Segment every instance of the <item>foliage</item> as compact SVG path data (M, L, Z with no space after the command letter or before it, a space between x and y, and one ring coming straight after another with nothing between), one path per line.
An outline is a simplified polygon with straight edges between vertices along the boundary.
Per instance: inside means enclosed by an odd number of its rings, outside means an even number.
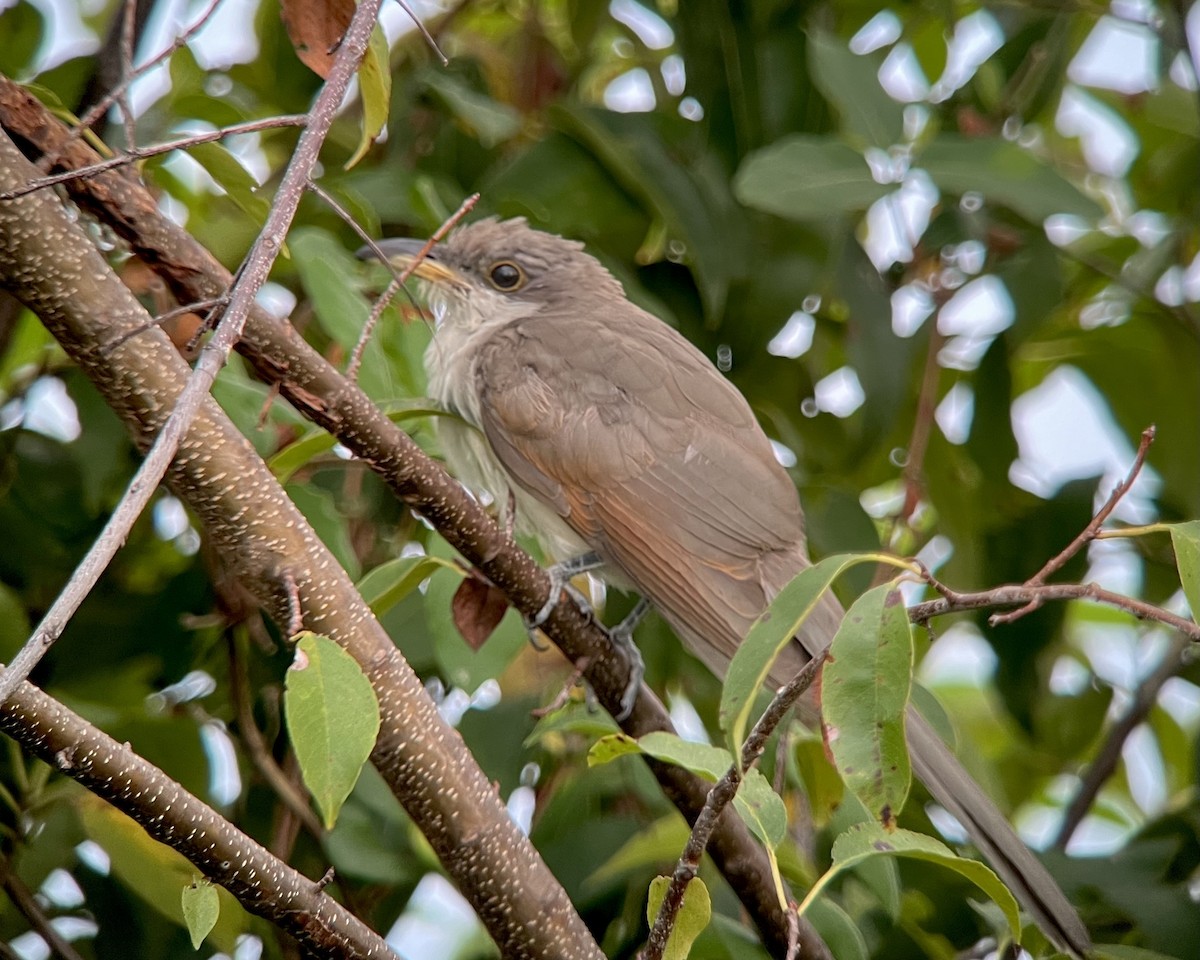
M723 369L752 402L803 493L813 555L882 550L920 556L957 590L1024 581L1073 538L1131 458L1136 435L1153 421L1159 436L1120 521L1177 525L1133 539L1104 540L1066 565L1062 580L1097 579L1176 611L1197 600L1200 430L1200 101L1175 6L1140 6L1135 23L1092 7L914 3L882 15L871 4L701 1L643 7L630 0L491 1L458 5L432 18L448 67L411 31L393 43L386 135L363 153L387 96L381 76L366 78L371 110L346 109L325 148L323 186L372 234L430 235L469 193L481 192L478 215L525 216L536 226L584 240L638 302L679 328ZM531 836L610 956L630 956L645 938L647 888L678 857L682 832L658 786L634 759L589 766L587 752L611 727L575 704L538 722L529 711L554 699L570 671L524 644L514 613L480 651L467 648L451 624L452 551L360 464L345 460L233 359L214 392L345 568L361 582L406 659L443 694L443 707L514 811L533 807ZM36 674L38 684L167 772L314 879L335 867L335 893L380 932L420 916L437 860L369 768L326 835L299 831L263 772L253 741L289 769L282 696L292 652L277 629L249 610L176 500L163 493ZM973 772L1032 835L1047 841L1079 780L1167 647L1166 629L1075 600L991 628L985 611L934 622L940 638L925 671ZM0 657L8 662L97 534L139 459L117 420L31 314L0 304ZM1046 860L1111 956L1198 957L1197 666L1186 662L1154 697L1074 844ZM986 875L919 838L906 856L862 859L845 838L868 832L816 743L798 736L764 759L766 778L783 784L793 829L773 854L797 892L834 873L807 915L842 957L944 956L1010 930L1011 906ZM129 835L78 788L11 748L0 762L4 872L45 895L53 916L96 920L75 946L87 957L185 958L201 924L178 916L194 873ZM298 60L273 3L230 5L254 51L232 64L204 32L169 58L162 92L137 118L139 143L159 143L186 130L306 111L320 80ZM234 270L254 237L295 135L280 128L145 161L141 172L196 237ZM308 196L272 278L303 336L343 366L369 312L379 275L354 261L360 238L316 195ZM359 383L430 451L438 452L420 359L430 333L404 299L386 312L365 355ZM43 6L21 0L0 13L0 71L34 83L46 101L74 109L97 61L91 52L64 60ZM719 685L653 618L638 632L651 687L694 709L712 738L733 718L740 744L754 698L722 703ZM1082 81L1080 53L1106 29L1144 41L1152 84L1130 93ZM692 957L754 957L728 885L703 865L714 920L693 943ZM223 896L212 942L231 950L239 931L257 934L272 957L287 949ZM901 64L931 84L902 103L880 86ZM1106 460L1091 451L1091 420L1126 438ZM12 941L30 925L8 900L0 904L0 939ZM996 43L982 63L957 60L972 29ZM931 831L930 814L915 795L900 814L902 828ZM161 293L126 260L121 269L154 313ZM867 588L871 571L856 566L838 589L847 601ZM488 955L478 936L465 935L439 956ZM83 14L85 27L102 38L117 4ZM1105 141L1079 122L1080 103L1116 131ZM1004 906L976 909L974 889L947 862ZM628 599L611 596L606 620L624 613ZM957 649L975 669L946 670ZM1113 160L1119 142L1133 145L1128 164ZM798 786L825 785L804 806Z

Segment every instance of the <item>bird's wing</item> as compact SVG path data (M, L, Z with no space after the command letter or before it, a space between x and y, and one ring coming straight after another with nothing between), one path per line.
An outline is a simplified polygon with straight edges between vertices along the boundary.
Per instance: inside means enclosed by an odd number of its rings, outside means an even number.
M724 647L724 660L767 600L761 568L765 557L802 550L803 526L796 492L741 394L681 335L633 306L625 304L597 320L528 318L505 326L482 347L475 368L483 431L498 458L519 485L552 507L607 561L620 569L671 620Z

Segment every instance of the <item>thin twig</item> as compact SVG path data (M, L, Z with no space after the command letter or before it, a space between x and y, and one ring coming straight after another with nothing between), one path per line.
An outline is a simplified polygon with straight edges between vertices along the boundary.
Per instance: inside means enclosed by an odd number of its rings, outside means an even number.
M788 933L788 945L785 960L797 960L799 949L799 922L798 905L793 901L789 901L787 913Z
M697 874L701 857L724 809L734 798L746 772L750 770L761 756L772 733L798 699L813 683L826 657L824 650L821 655L811 660L778 692L751 731L743 745L740 764L734 764L709 792L706 801L695 822L687 843L676 867L642 954L642 960L661 960L682 903L687 886ZM793 925L798 939L798 924L789 919L789 952L791 947Z
M1127 738L1146 718L1157 701L1158 695L1165 683L1183 668L1186 643L1172 634L1169 647L1158 667L1139 684L1126 711L1113 725L1105 741L1082 780L1078 790L1068 806L1054 844L1057 849L1064 850L1091 807L1103 786L1115 771Z
M405 0L395 0L398 4L409 16L424 39L441 61L443 66L449 66L449 60L438 45L435 39L415 12Z
M911 517L924 493L923 466L936 415L936 391L940 378L941 370L937 357L947 338L937 329L936 316L931 319L931 326L925 364L914 422L902 475L905 485L905 498L899 519L907 522Z
M134 71L133 60L136 35L136 16L138 0L125 0L123 10L119 56L122 84L121 92L117 96L124 128L127 148L137 143L136 120L128 95L129 83Z
M1060 569L1084 546L1096 537L1102 524L1111 514L1120 501L1132 488L1144 464L1148 451L1156 436L1156 427L1152 424L1142 432L1139 444L1134 461L1126 476L1114 489L1104 504L1081 533L1061 552L1045 564L1027 583L1031 585L1039 585L1045 582L1048 577Z
M1120 481L1105 502L1081 533L1057 555L1049 560L1040 570L1025 582L1027 586L1036 587L1044 584L1048 577L1059 570L1087 544L1098 537L1102 525L1125 495L1129 492L1143 467L1148 450L1155 437L1156 429L1153 424L1143 431L1133 463L1124 480ZM1010 623L1032 612L1040 606L1041 600L1035 598L1023 607L1005 614L995 615L990 622L994 625Z
M325 84L308 117L267 219L229 293L229 304L213 336L205 346L168 419L130 483L115 511L51 608L0 678L0 704L8 699L53 644L113 558L158 487L197 411L208 397L212 385L230 350L240 337L255 296L269 272L296 211L338 107L365 50L381 0L365 0L357 8Z
M572 674L563 685L553 701L544 707L536 708L530 711L532 716L539 719L561 709L567 702L573 689L580 683L591 659L585 657L575 667Z
M15 908L26 920L30 926L45 942L52 952L64 960L82 960L81 956L53 925L51 921L45 914L34 895L12 868L8 858L1 858L0 863L0 878L5 892Z
M93 125L119 98L123 97L131 83L139 77L171 56L191 39L198 30L206 24L221 0L212 0L198 18L172 41L169 46L122 78L119 84L99 99L70 130L65 141L56 150L46 153L38 163L43 169L48 170L57 162L63 151Z
M437 230L425 243L414 258L401 272L399 278L395 276L373 306L371 313L353 350L346 372L347 378L352 381L356 379L365 348L382 314L399 288L406 282L432 249L476 204L480 198L480 193L475 193L465 199L460 206ZM379 253L379 247L372 243L373 252Z
M0 194L0 201L9 201L39 190L65 182L95 175L108 170L133 163L139 160L223 139L234 135L281 127L306 126L310 121L312 113L287 115L265 118L233 125L213 131L208 131L150 146L131 149L122 154L83 168L32 179L21 186Z
M390 269L395 279L400 280L402 271L398 269L388 260L376 241L362 226L340 201L316 182L310 180L306 187L334 211L337 216L354 231L364 245L370 248L377 259ZM421 308L407 288L401 285L412 307L419 313Z
M221 297L180 305L156 316L148 323L127 331L108 343L104 344L100 347L102 354L107 355L134 337L153 329L157 329L167 322L185 314L207 312L228 304L228 294Z
M1177 629L1191 640L1200 642L1200 625L1154 605L1101 588L1094 584L1048 584L1037 586L1021 584L1005 585L978 592L954 592L931 580L931 586L943 595L938 599L926 601L908 609L911 622L923 624L936 617L956 612L993 607L1000 608L1040 603L1050 600L1067 600L1086 599L1125 610L1138 618L1157 621ZM996 623L996 616L990 622Z

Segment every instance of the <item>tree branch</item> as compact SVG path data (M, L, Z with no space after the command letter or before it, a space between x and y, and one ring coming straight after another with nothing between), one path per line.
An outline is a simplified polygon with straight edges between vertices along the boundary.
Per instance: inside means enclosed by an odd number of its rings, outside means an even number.
M432 700L346 576L257 454L211 398L204 398L168 475L172 489L194 509L232 573L284 625L292 605L307 627L339 641L359 662L376 691L381 707L381 728L372 758L503 951L517 957L599 959L602 955L566 895L500 801L457 733L440 717ZM53 194L42 192L0 205L0 277L41 319L131 429L142 448L148 447L176 404L189 369L161 331L151 331L106 354L99 344L147 322L146 313ZM5 135L0 135L0 189L23 181L33 170ZM116 171L100 175L128 184Z
M1114 724L1068 806L1054 844L1057 849L1064 850L1076 830L1087 814L1103 786L1116 770L1125 742L1136 727L1144 721L1157 701L1158 695L1165 683L1183 668L1186 643L1176 635L1171 637L1170 646L1156 669L1140 683L1127 710Z
M1091 583L1085 584L1005 585L978 592L959 592L951 590L939 582L931 580L931 584L943 596L939 599L926 601L909 608L910 619L915 623L924 624L935 617L967 610L1024 606L1049 600L1066 600L1087 599L1125 610L1140 619L1148 619L1163 623L1178 630L1193 641L1200 641L1200 625L1147 602L1115 593Z
M481 569L521 612L532 615L543 607L549 593L549 579L532 558L499 529L490 516L367 397L298 336L291 325L254 308L237 349L299 412L331 433L375 470L404 502L423 515L464 557ZM66 185L74 200L112 226L168 282L181 302L219 297L231 280L228 271L188 233L161 215L153 197L125 171L110 171ZM708 851L754 919L772 953L781 957L788 951L788 921L776 898L768 858L739 819L725 812ZM587 663L585 676L604 707L617 716L628 679L628 666L601 629L570 604L558 604L543 628L573 664ZM64 170L94 163L95 153L78 141L63 147L65 131L32 96L10 81L0 78L0 121L44 153L62 153L57 162ZM647 761L666 794L691 823L703 808L710 785L676 765ZM664 706L644 687L621 729L632 736L673 728ZM376 764L395 791L400 773L382 757ZM810 927L804 926L809 943L820 943Z
M161 771L134 753L128 745L117 742L26 681L0 709L0 730L17 740L27 750L138 821L150 835L184 855L209 878L229 890L248 910L273 922L320 955L351 960L360 957L395 957L384 940L330 897L318 891L314 882L278 859Z
M28 921L31 927L45 942L50 951L64 960L82 960L78 952L64 939L45 914L33 894L13 869L10 861L4 857L0 862L0 883L17 911Z
M810 661L778 692L752 729L743 745L740 765L734 764L709 792L704 806L694 824L688 841L678 862L649 936L642 960L661 960L682 904L687 886L696 876L702 854L723 811L734 798L744 777L743 771L749 771L762 755L768 739L798 699L810 688L826 659L827 650Z
M1049 560L1039 571L1026 581L1026 586L1041 586L1048 577L1059 570L1087 544L1098 537L1102 524L1132 487L1144 464L1147 453L1155 437L1155 428L1152 424L1143 431L1133 463L1125 479L1119 483L1082 532L1057 555ZM1036 609L1042 601L1034 599L1019 609L1008 613L994 616L991 621L993 625L1012 622Z
M228 294L228 304L212 338L206 346L168 418L102 532L40 624L0 678L0 703L26 678L60 634L119 549L160 483L191 423L241 334L256 294L269 273L301 198L337 109L365 51L382 0L365 0L356 10L321 93L312 108L268 216ZM24 195L20 189L0 192L0 202Z

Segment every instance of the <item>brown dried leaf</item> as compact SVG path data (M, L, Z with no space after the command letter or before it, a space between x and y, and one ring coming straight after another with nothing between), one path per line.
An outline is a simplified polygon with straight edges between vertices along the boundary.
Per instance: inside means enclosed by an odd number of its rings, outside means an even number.
M455 625L464 639L473 650L479 650L499 624L508 607L508 600L501 591L489 582L473 573L463 579L452 600L452 614Z
M300 60L324 80L331 68L336 51L355 11L355 0L282 0L281 13L286 30Z

